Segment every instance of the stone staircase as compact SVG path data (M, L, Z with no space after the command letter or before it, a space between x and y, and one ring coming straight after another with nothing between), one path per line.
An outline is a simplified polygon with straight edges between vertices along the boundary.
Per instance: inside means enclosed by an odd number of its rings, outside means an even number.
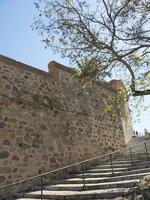
M140 149L140 153L136 150L133 154L131 160L131 154L127 154L124 156L117 158L111 162L107 162L84 170L84 173L78 173L72 174L72 177L61 180L56 184L47 185L43 185L42 189L42 198L41 195L41 186L36 186L32 192L17 193L15 200L37 200L42 199L42 200L46 199L55 200L75 200L79 199L84 200L99 199L108 200L116 198L126 194L130 188L134 188L141 178L147 175L150 175L150 142L147 145L148 154L144 153L144 148ZM83 175L85 180L83 182Z

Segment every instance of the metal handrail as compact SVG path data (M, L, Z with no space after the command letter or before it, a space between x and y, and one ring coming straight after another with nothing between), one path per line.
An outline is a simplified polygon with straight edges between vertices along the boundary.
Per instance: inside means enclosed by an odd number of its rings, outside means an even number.
M39 175L28 178L14 183L3 186L0 187L0 190L4 189L20 184L24 183L28 181L31 181L35 179L42 178L48 175L58 172L63 170L68 169L75 166L82 165L83 168L83 164L84 164L91 161L101 158L103 158L109 156L110 156L110 160L112 160L112 155L119 153L126 150L130 150L131 155L131 149L141 145L142 144L144 144L145 145L146 153L148 153L147 150L146 142L147 144L148 142L149 144L150 140L147 141L141 142L139 144L132 146L121 149L107 154L101 156L97 156L89 159L87 159L83 161L72 164L61 168L59 168L55 170L50 171ZM85 185L85 181L84 179L84 183ZM113 168L112 171L113 173ZM132 158L132 155L131 156Z

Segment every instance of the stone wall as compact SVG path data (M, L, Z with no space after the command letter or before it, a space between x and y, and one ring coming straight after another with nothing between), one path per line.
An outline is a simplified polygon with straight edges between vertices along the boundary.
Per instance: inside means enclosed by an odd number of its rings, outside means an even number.
M48 171L95 156L120 149L125 146L125 136L120 112L114 117L109 114L104 112L104 108L108 95L116 95L116 90L112 88L110 84L104 84L100 83L91 91L90 95L85 94L79 82L74 76L74 71L55 62L49 63L49 73L39 70L3 56L0 56L0 185L5 185Z

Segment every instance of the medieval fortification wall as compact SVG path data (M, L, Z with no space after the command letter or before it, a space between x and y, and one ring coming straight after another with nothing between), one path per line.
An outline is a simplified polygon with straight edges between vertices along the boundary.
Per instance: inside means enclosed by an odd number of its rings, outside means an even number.
M108 95L116 95L116 91L114 84L118 81L113 81L113 85L100 83L91 91L90 95L85 94L78 80L74 77L72 69L63 66L55 62L49 63L49 73L39 70L3 56L0 56L0 184L5 185L14 182L48 171L95 156L120 149L125 146L125 139L128 141L131 135L130 129L126 134L123 121L121 112L114 116L104 112L104 107L107 101Z

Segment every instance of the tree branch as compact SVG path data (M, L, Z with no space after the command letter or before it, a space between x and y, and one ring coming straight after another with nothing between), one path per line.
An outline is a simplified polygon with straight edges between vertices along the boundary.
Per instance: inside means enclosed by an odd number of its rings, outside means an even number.
M146 90L140 91L134 90L136 91L133 91L132 95L135 96L141 96L150 95L150 90Z

